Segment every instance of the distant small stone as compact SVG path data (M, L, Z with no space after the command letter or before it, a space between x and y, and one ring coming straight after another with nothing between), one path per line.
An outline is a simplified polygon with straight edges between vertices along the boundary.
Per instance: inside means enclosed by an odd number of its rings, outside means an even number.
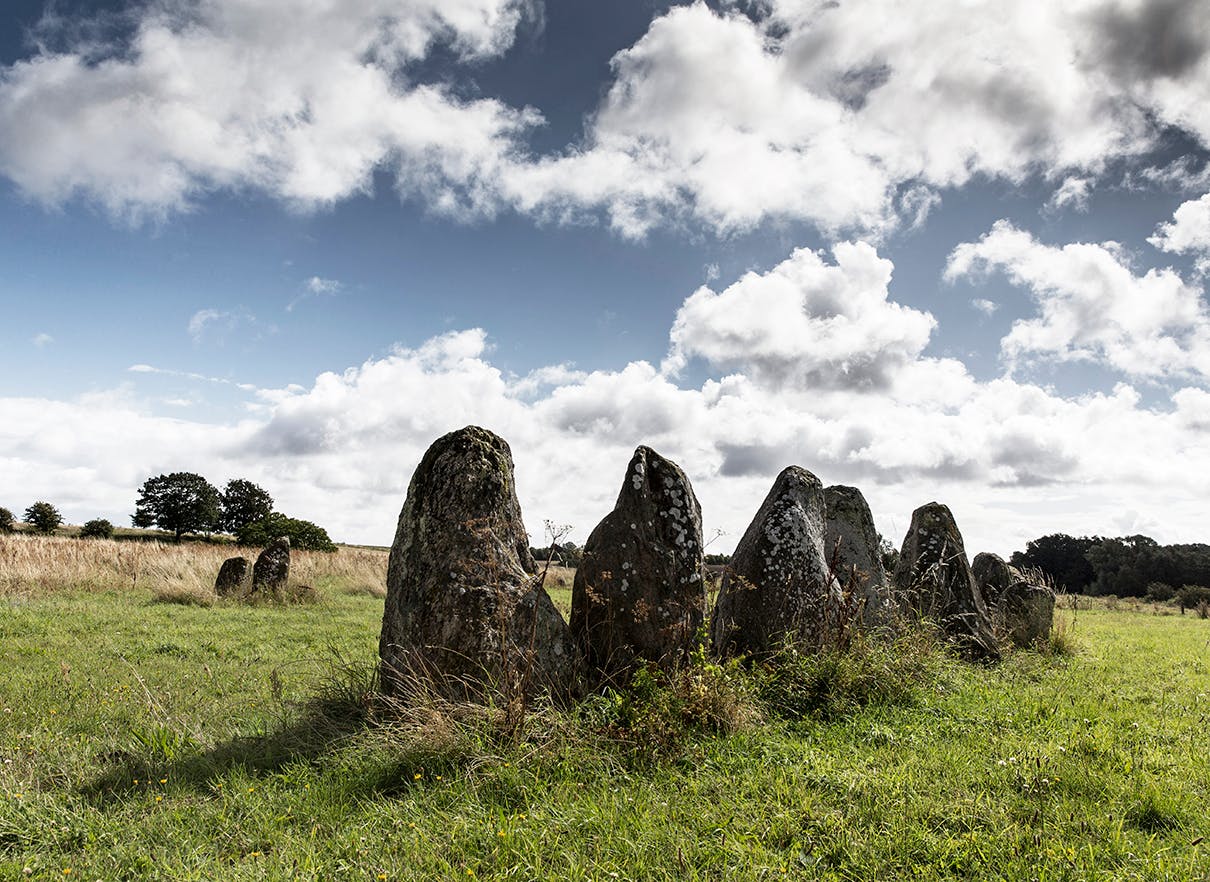
M253 568L252 581L252 594L265 592L278 593L284 589L288 580L290 565L290 541L288 537L279 537L260 553Z
M669 666L691 652L706 612L706 590L703 575L701 508L688 479L679 466L643 445L632 456L615 507L590 534L574 579L570 627L595 680L618 680L644 661Z
M248 558L241 556L226 559L221 566L215 582L215 593L220 597L235 596L242 592L244 586L252 565Z
M825 505L822 483L810 471L792 465L781 472L737 546L724 573L712 620L712 638L716 652L723 654L757 654L775 651L787 643L812 649L818 648L836 624L831 620L837 608L838 587L830 573L824 551Z
M959 530L950 511L945 505L931 502L913 511L912 522L904 541L894 579L906 611L936 622L967 658L999 660L1000 652L991 625L991 619L971 570Z

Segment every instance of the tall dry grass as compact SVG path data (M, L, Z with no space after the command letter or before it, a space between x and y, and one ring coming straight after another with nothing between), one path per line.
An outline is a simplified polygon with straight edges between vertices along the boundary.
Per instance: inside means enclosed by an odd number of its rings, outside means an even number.
M162 599L204 603L213 600L213 582L224 559L240 554L254 560L260 549L200 543L127 542L13 534L0 536L0 598L43 596L59 592L82 591L148 590ZM290 582L326 591L343 591L384 596L387 553L381 550L342 547L335 553L292 551Z

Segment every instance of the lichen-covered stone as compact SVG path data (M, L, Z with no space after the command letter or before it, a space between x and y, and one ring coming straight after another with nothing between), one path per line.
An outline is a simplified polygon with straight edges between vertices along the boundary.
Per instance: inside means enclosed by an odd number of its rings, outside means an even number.
M1012 643L1019 647L1027 648L1048 640L1052 628L1055 604L1055 594L1049 587L1033 583L1026 578L1011 583L1002 596L997 617L1003 624L1003 632Z
M242 591L251 567L251 563L246 557L238 556L226 559L221 566L215 581L215 592L220 597L226 597L238 595Z
M972 571L986 606L994 613L1009 585L1023 578L1021 573L996 554L984 552L975 556L972 562Z
M683 470L645 445L638 447L632 457L615 507L589 535L574 581L570 627L595 680L618 680L643 661L669 665L690 652L705 618L706 592L703 574L701 507Z
M1055 602L1054 592L1050 588L1031 579L1029 575L1008 564L996 554L980 553L973 561L972 570L984 601L990 613L993 630L1019 647L1029 647L1048 638L1052 627Z
M825 488L826 526L824 549L829 567L840 582L845 594L854 593L860 606L859 613L861 622L868 627L880 627L892 624L896 613L890 583L883 566L879 546L879 538L870 509L861 491L853 487L836 485ZM853 602L846 597L846 606Z
M574 690L580 673L577 654L566 624L537 577L516 494L511 453L506 441L486 429L470 426L439 438L429 448L411 479L388 561L387 594L379 646L382 689L389 694L402 693L420 676L452 698L482 698L489 695L532 696L544 690L563 697Z
M288 537L280 537L275 540L259 554L253 568L252 581L252 594L265 592L274 593L282 591L287 584L290 566L290 541Z
M721 654L759 654L777 650L787 643L816 649L828 632L836 606L838 586L830 573L824 551L825 504L822 484L812 473L795 465L783 469L737 546L729 567L725 570L712 621L712 637L715 650Z
M949 509L941 504L932 501L913 512L911 525L905 538L894 577L905 611L934 620L967 657L991 660L998 659L1001 654L991 627L990 617L974 579L959 530Z

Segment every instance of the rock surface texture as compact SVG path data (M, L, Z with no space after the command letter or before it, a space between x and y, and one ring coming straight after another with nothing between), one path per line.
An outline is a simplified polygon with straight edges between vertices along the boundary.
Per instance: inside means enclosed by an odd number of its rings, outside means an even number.
M239 594L242 590L251 567L251 563L246 557L238 556L225 560L221 566L215 581L215 592L220 597L227 597Z
M903 544L894 580L906 611L936 621L967 657L994 660L1000 655L987 608L984 604L967 559L961 535L949 508L933 501L914 511L911 524Z
M1055 593L1047 586L1035 584L1026 579L1021 579L1010 584L1003 595L997 609L997 619L1001 624L1004 633L1017 647L1030 647L1049 638L1053 624Z
M277 592L285 588L288 579L290 566L290 540L286 537L277 538L259 554L253 568L252 583L252 593Z
M421 675L451 698L481 698L489 695L532 696L546 689L561 698L574 690L579 674L577 654L566 624L537 577L516 495L511 452L505 440L485 429L469 426L439 438L429 448L411 479L388 561L387 594L379 648L382 689L389 694L401 694Z
M890 582L884 569L879 549L879 538L868 503L858 488L838 485L825 488L826 524L824 547L826 561L846 592L852 591L860 605L859 614L864 625L870 628L891 625L896 614Z
M991 615L994 631L1006 637L1019 647L1029 647L1049 637L1052 626L1055 601L1054 592L1047 586L1034 582L1024 573L1008 564L1000 556L981 552L974 560L972 568L976 581Z
M972 571L986 606L991 610L995 610L1010 585L1014 582L1023 579L1022 574L996 554L984 552L975 556L972 562Z
M715 650L722 654L765 653L779 649L787 642L815 649L830 631L838 587L830 573L824 551L825 523L825 499L822 484L813 474L795 465L783 470L736 547L729 567L724 572L711 627Z
M639 446L631 459L615 508L594 528L584 547L583 558L574 578L570 627L583 653L592 679L599 681L620 679L642 661L668 665L689 653L705 618L706 592L703 576L702 537L700 505L683 470L648 447Z

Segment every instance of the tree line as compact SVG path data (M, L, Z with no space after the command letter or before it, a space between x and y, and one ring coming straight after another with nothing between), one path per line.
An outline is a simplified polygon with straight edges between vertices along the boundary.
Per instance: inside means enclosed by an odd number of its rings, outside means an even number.
M176 541L187 535L202 535L208 538L215 533L231 534L242 545L265 546L278 537L287 536L293 548L331 552L337 550L325 529L309 521L293 518L275 510L273 498L265 489L246 479L230 479L221 491L197 473L176 472L148 478L139 489L132 521L133 526L145 529L154 527L172 533ZM60 511L48 501L37 501L25 510L23 521L35 532L52 535L64 523ZM114 538L115 528L107 519L96 519L83 524L80 537ZM0 533L12 532L16 523L9 509L0 508Z
M1060 590L1075 593L1124 597L1153 597L1160 600L1170 599L1185 585L1210 591L1210 545L1201 543L1161 545L1149 536L1137 535L1123 537L1073 536L1056 532L1028 542L1025 551L1014 552L1009 562L1014 566L1035 568L1049 576Z

